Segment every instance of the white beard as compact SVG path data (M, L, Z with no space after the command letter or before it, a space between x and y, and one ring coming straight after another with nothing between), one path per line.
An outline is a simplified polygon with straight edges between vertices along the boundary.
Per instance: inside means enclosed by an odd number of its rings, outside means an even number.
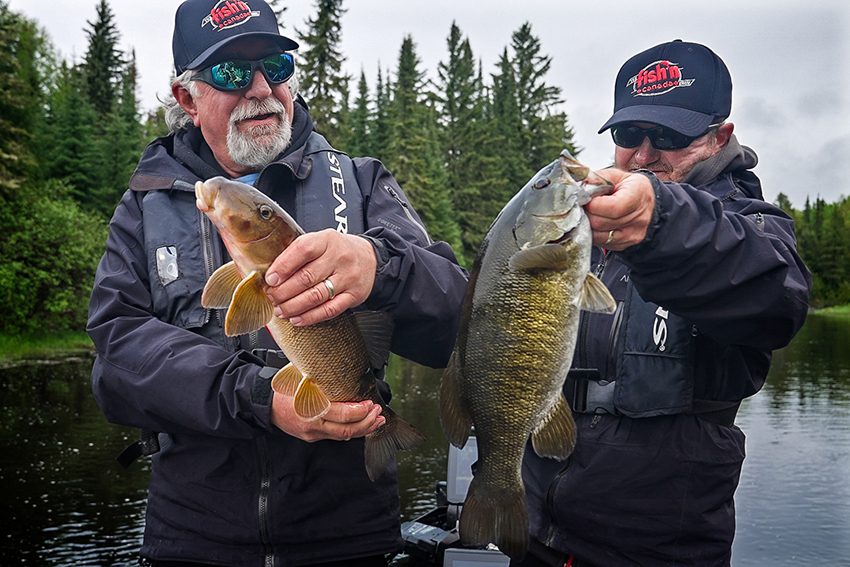
M237 106L230 115L226 143L230 158L238 165L254 169L261 169L270 163L289 146L292 134L292 128L290 120L282 103L271 96L263 101L251 100L244 104ZM267 125L250 128L246 134L242 132L236 127L239 122L265 114L276 114L279 119L279 125Z

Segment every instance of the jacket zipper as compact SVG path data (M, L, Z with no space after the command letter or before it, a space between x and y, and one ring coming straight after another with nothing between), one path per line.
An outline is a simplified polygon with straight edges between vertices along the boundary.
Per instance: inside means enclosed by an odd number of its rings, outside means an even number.
M433 244L433 243L424 226L415 219L412 214L407 203L403 201L395 190L390 185L385 185L384 188L396 201L402 208L410 222L419 228L422 232L428 245Z
M259 496L258 499L258 512L260 535L264 550L264 567L274 567L274 551L271 541L269 526L269 497L271 478L270 468L267 455L266 439L261 436L257 438L257 443L259 451L261 476Z
M558 531L558 526L556 517L554 511L555 508L554 501L555 490L561 479L572 467L572 457L569 457L566 465L555 477L550 485L546 498L547 508L551 521L544 544L548 546L551 546Z
M200 220L200 226L202 238L202 246L204 259L206 280L209 280L215 268L215 262L213 256L213 236L211 226L211 222L205 214L199 210ZM222 326L220 310L206 309L204 324L208 323L210 319L212 311L215 311L219 326Z

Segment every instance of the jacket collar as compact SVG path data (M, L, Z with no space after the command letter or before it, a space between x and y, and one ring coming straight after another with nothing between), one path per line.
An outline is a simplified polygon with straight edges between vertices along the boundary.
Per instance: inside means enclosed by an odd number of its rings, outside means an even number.
M695 186L705 185L717 177L727 172L752 169L758 162L757 156L753 150L745 146L740 145L734 133L722 149L712 157L694 166L682 182Z

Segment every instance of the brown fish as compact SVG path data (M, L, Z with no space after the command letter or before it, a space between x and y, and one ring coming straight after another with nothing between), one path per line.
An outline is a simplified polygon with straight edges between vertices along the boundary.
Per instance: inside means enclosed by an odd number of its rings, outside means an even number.
M274 317L272 304L264 291L265 274L272 261L296 238L305 233L275 201L249 185L219 177L195 184L197 207L206 214L217 228L233 260L215 271L203 290L202 303L205 308L228 308L224 331L230 336L253 332L265 325L290 362L272 378L272 387L278 393L294 397L294 411L304 419L318 419L328 411L331 401L360 401L368 399L381 406L386 423L365 438L365 465L370 479L374 480L382 474L398 450L415 448L426 438L384 403L378 390L374 370L382 368L388 358L392 329L392 317L382 312L346 312L330 320L298 328L287 320Z

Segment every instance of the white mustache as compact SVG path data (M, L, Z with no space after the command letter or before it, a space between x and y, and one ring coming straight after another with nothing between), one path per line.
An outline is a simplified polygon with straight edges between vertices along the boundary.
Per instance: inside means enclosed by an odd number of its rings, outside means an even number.
M287 114L282 102L272 97L260 101L252 99L234 108L230 116L230 123L232 124L258 116L268 114L275 114L282 118Z

